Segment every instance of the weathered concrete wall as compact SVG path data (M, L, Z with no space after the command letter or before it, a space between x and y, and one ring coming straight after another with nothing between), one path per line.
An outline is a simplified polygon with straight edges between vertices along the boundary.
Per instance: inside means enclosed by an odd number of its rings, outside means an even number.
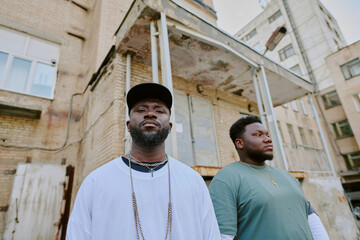
M321 219L329 235L330 239L343 240L354 240L358 239L358 229L349 207L347 200L344 194L344 190L338 177L323 177L319 178L305 178L302 184L302 188L308 200L309 200Z

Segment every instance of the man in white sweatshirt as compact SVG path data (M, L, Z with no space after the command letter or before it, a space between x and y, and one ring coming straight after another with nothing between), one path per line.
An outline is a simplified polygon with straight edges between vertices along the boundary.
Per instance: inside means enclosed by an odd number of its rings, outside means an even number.
M144 83L135 86L127 93L127 103L129 110L130 121L127 122L128 131L132 137L132 145L130 153L113 160L92 172L84 181L79 189L68 225L67 234L67 240L103 239L110 240L144 239L151 240L171 239L178 240L217 240L221 238L211 200L206 185L200 175L189 167L169 156L165 152L165 140L170 132L172 127L170 120L172 101L172 95L166 87L155 83Z

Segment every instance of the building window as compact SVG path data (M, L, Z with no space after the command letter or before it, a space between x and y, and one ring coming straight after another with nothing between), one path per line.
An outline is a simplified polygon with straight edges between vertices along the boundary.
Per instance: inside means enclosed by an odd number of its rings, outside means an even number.
M249 34L245 36L246 40L248 40L255 36L257 33L256 29L253 29Z
M298 110L297 105L295 100L291 102L292 109L297 112Z
M297 147L297 144L294 132L293 127L291 124L287 124L287 126L289 134L291 141L291 143L293 147Z
M357 111L360 112L360 93L358 93L353 96L353 97Z
M275 21L277 19L282 15L280 10L275 13L275 14L268 18L269 23L271 23Z
M316 139L313 131L311 130L309 130L310 139L311 139L312 146L317 148L318 147Z
M299 64L296 65L290 68L291 70L300 76L302 76L302 74Z
M337 138L342 138L346 137L353 136L353 133L349 123L347 119L340 121L332 124L333 128Z
M57 64L59 53L59 46L44 40L18 32L10 30L4 28L0 28L0 88L6 90L28 94L48 98L53 98L53 94L56 80Z
M299 100L303 114L306 115L308 114L304 103L302 99L299 99Z
M279 51L279 55L281 60L282 61L286 59L295 54L294 50L291 44L289 44L289 45Z
M336 106L341 105L341 103L336 91L335 91L328 93L322 96L323 101L326 109L328 109Z
M357 58L341 66L342 71L345 77L345 79L349 79L358 75L360 75L360 62L359 58Z
M360 151L355 151L357 152L354 152L346 154L343 155L344 159L349 170L359 170L360 168Z
M306 146L308 145L306 139L304 131L304 129L300 127L298 128L299 132L302 142L303 145Z
M282 131L281 125L279 121L277 121L277 125L280 133L283 141L284 141L284 137Z

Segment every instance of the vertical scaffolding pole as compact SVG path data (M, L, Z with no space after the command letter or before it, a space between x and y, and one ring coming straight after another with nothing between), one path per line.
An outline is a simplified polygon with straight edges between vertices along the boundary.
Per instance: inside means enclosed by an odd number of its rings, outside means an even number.
M284 169L287 171L288 169L288 165L286 159L285 153L283 147L283 142L277 125L276 118L274 112L273 105L268 85L264 67L263 64L263 59L261 59L260 62L260 66L261 76L262 76L259 80L260 84L261 96L262 94L264 104L270 132L274 143L274 147L275 153L277 157L283 164Z
M166 16L164 12L161 12L161 19L157 22L158 26L161 57L162 84L168 88L173 96L173 87L171 67L170 54L168 34L166 19ZM174 104L171 110L171 115L170 120L173 124L174 129L171 131L170 138L167 139L167 143L171 146L171 152L173 157L177 159L177 146L175 117L175 113Z
M125 147L124 152L126 154L130 152L131 147L130 134L128 131L127 127L126 122L129 121L129 116L128 112L129 110L127 105L126 103L125 122L124 147ZM131 54L128 53L126 56L126 82L125 86L126 96L130 89L131 75Z
M327 145L325 141L325 138L323 134L322 127L321 127L319 119L313 101L312 97L310 94L308 95L309 99L310 105L312 109L312 112L315 118L317 126L318 127L321 140L325 153L327 157L330 168L333 176L336 176L336 173L333 166Z
M254 87L257 103L260 116L261 120L264 125L266 125L265 116L262 102L260 94L258 82L257 77L255 71L256 70L252 67L251 69L253 80Z
M156 30L155 23L152 21L150 24L150 29L151 47L152 66L152 78L154 83L159 83L158 74L158 65L157 46L157 41L156 37L158 34L158 32Z

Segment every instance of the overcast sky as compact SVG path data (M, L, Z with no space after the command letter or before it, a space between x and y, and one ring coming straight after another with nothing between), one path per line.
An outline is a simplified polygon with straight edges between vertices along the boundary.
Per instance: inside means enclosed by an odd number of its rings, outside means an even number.
M230 34L234 34L261 12L262 10L257 0L213 0L215 10L217 11L218 21L218 26ZM322 4L327 8L337 21L344 35L347 44L350 44L356 41L360 40L360 0L321 0Z

